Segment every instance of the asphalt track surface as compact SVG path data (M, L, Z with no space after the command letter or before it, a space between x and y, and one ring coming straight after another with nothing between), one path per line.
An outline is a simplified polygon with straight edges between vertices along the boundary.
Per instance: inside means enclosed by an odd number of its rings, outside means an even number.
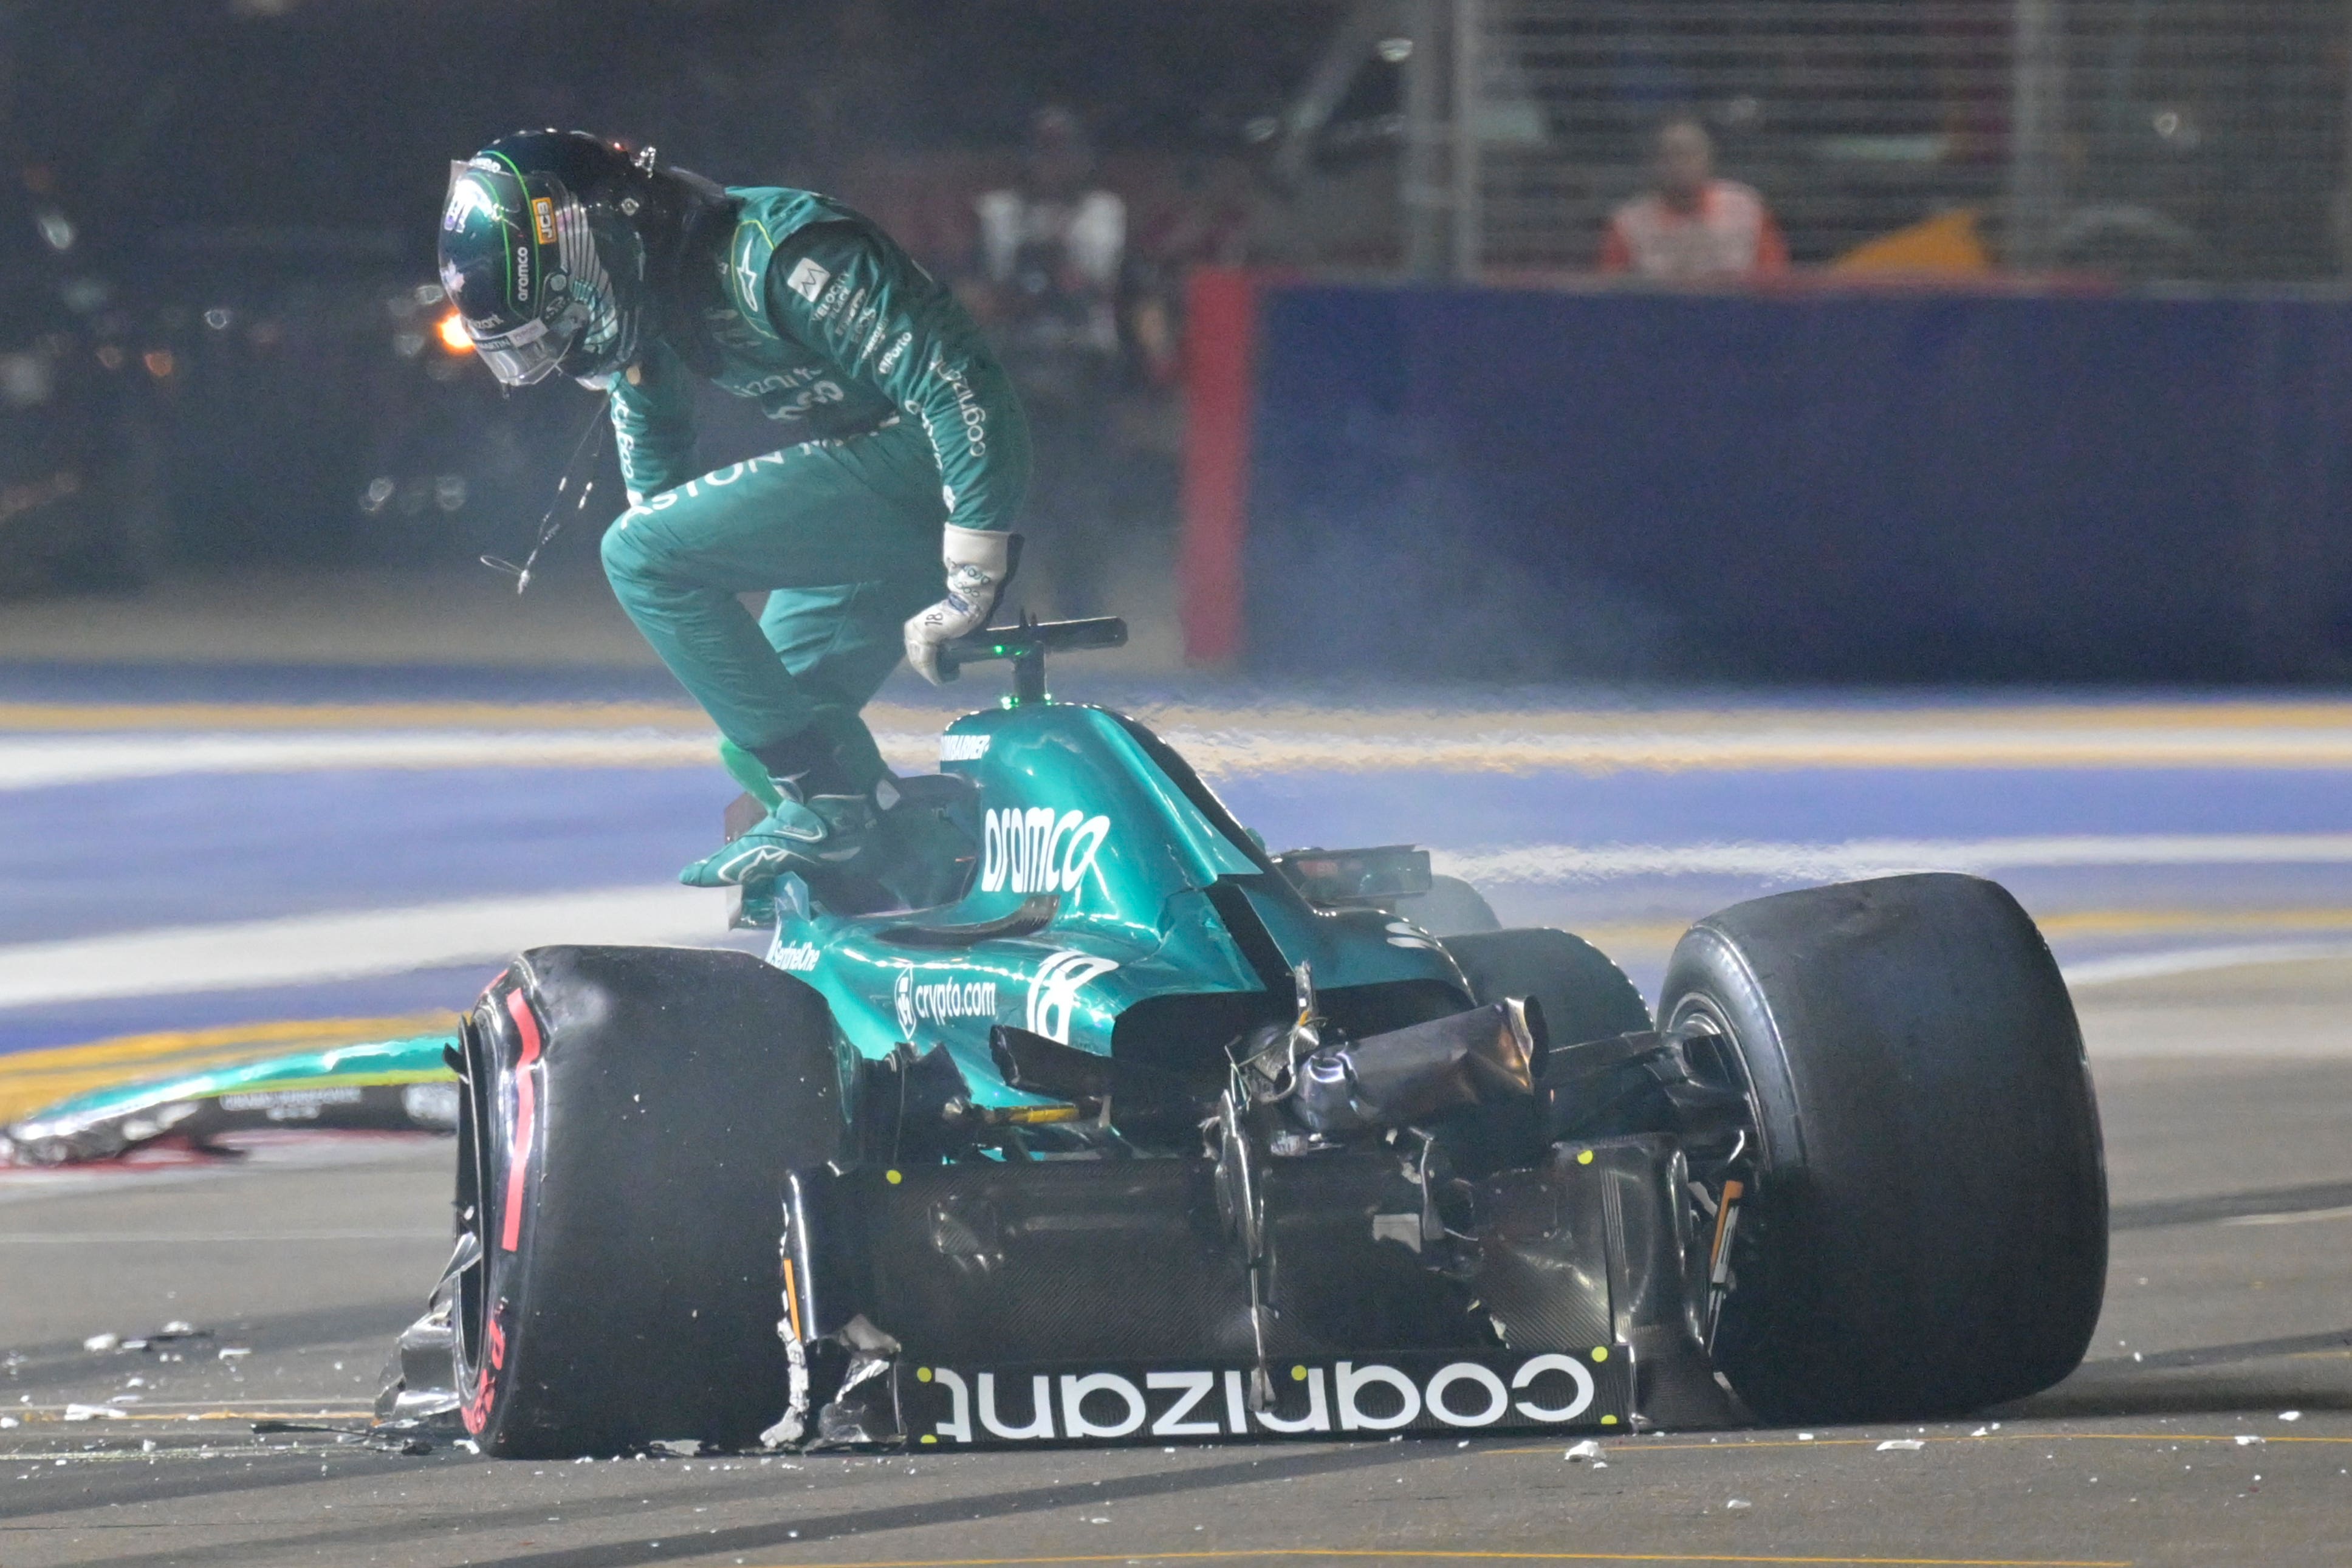
M1603 1467L1567 1461L1560 1442L1485 1439L887 1458L677 1458L546 1466L374 1454L320 1432L255 1433L257 1419L350 1425L446 1251L448 1145L396 1140L264 1139L245 1162L0 1176L0 1568L89 1563L876 1563L1433 1562L2193 1564L2352 1563L2352 706L2314 702L1748 701L1715 694L1634 704L1570 695L1332 704L1209 688L1105 694L1152 714L1249 822L1277 842L1420 841L1486 887L1507 918L1562 922L1596 936L1651 989L1682 923L1734 899L1828 877L1944 864L2000 876L2042 920L2076 990L2105 1114L2116 1220L2106 1315L2087 1364L2057 1390L1972 1421L1920 1427L1629 1436L1606 1442ZM488 679L250 671L170 681L49 669L0 671L0 1103L61 1092L95 1075L428 1022L466 1001L507 948L546 940L713 940L712 904L663 883L703 847L730 788L706 762L708 737L657 685L518 689ZM909 766L946 708L898 692L882 725ZM93 1333L145 1334L178 1319L213 1332L145 1351L84 1349Z

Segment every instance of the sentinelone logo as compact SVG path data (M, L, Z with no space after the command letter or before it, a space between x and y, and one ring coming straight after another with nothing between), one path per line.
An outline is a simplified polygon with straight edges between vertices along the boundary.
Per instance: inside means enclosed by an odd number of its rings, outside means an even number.
M1276 1366L1276 1385L1286 1414L1249 1408L1244 1374L1237 1369L1009 1375L1001 1390L998 1373L964 1374L946 1367L919 1367L916 1380L931 1385L932 1431L917 1436L919 1443L1116 1440L1133 1437L1200 1437L1334 1432L1344 1432L1568 1425L1591 1416L1599 1392L1593 1370L1576 1355L1549 1352L1517 1361L1452 1360L1419 1375L1382 1363ZM941 1395L948 1407L942 1419L935 1414ZM1599 1424L1615 1425L1614 1415L1601 1413ZM1591 1355L1603 1360L1612 1353L1603 1346Z

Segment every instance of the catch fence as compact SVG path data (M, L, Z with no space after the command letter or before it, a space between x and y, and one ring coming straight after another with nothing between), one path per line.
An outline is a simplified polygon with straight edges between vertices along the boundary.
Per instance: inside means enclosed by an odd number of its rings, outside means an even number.
M1831 262L1871 240L1941 215L1967 225L1997 265L2036 270L2095 270L2141 281L2309 284L2352 272L2352 202L2347 202L2347 86L2352 83L2352 6L2344 0L1400 0L1413 47L1405 86L1407 257L1423 274L1590 267L1611 210L1643 188L1650 136L1669 114L1696 114L1715 136L1719 172L1758 187L1778 217L1800 262Z

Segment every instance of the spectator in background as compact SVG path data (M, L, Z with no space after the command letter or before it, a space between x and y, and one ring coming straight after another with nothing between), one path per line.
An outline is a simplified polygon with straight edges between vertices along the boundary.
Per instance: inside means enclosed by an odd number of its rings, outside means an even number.
M1122 527L1114 517L1122 457L1116 436L1124 371L1119 306L1128 245L1126 206L1118 195L1097 184L1094 153L1077 118L1066 109L1047 108L1034 117L1021 183L978 198L980 285L976 300L1028 414L1035 450L1024 527L1038 539L1032 559L1050 568L1044 595L1059 616L1108 613L1102 580L1108 537Z
M1789 266L1785 240L1759 194L1748 185L1713 176L1714 141L1703 124L1693 116L1675 116L1660 126L1653 146L1654 192L1618 208L1611 220L1599 259L1600 271L1672 282L1730 282L1781 275Z

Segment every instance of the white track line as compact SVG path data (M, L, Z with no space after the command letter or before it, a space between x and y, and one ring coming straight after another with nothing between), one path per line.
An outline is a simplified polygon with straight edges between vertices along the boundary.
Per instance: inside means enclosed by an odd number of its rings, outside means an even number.
M1205 725L1196 714L1166 733L1168 740L1209 779L1285 773L1519 773L1840 768L2352 768L2352 728L2050 725L1994 728L1946 725L1863 727L1835 720L1754 730L1695 716L1654 728L1620 727L1465 728L1456 716L1332 712L1325 727L1274 730L1255 727L1253 715ZM0 737L0 790L191 773L288 772L349 768L624 768L706 766L716 760L714 737L675 728L543 730L448 727L440 729L226 731ZM883 726L877 737L894 768L928 771L936 766L939 740L927 715L898 709L868 715Z
M720 899L711 893L666 885L583 890L399 908L132 931L63 941L0 946L0 1008L313 983L498 960L522 947L561 942L712 945L724 931ZM2092 836L1977 840L1879 840L1822 844L1550 845L1433 856L1439 870L1486 884L1540 883L1647 875L1728 875L1776 881L1830 881L1927 869L1977 872L2065 867L2352 863L2352 834ZM2352 942L2284 942L2195 948L2089 960L2068 970L2070 983L2091 987L2197 970L2352 955Z
M2308 962L2352 956L2352 941L2226 945L2124 955L2080 961L2062 967L2068 987L2079 989L2195 973L2283 963Z
M11 740L0 744L0 789L24 789L196 773L246 773L375 768L467 768L490 767L615 768L715 764L715 744L706 739L659 734L446 732L443 733L247 735Z
M624 732L448 731L441 732L319 733L0 739L0 791L191 774L278 773L370 769L457 769L493 768L611 768L717 767L716 737L652 731ZM877 737L888 761L900 769L930 770L937 767L937 736L885 732Z
M1433 852L1437 870L1476 883L1534 883L1593 881L1629 876L1723 875L1795 881L1845 880L1927 870L1985 873L2006 870L2087 867L2352 863L2352 833L2303 834L2080 835L1968 840L1865 840L1817 843L1761 841L1689 844L1538 844L1476 852Z
M716 893L673 885L600 889L362 912L144 930L65 941L0 946L0 1009L107 998L262 988L387 975L468 963L493 963L523 947L556 943L709 945L724 933L723 902Z

